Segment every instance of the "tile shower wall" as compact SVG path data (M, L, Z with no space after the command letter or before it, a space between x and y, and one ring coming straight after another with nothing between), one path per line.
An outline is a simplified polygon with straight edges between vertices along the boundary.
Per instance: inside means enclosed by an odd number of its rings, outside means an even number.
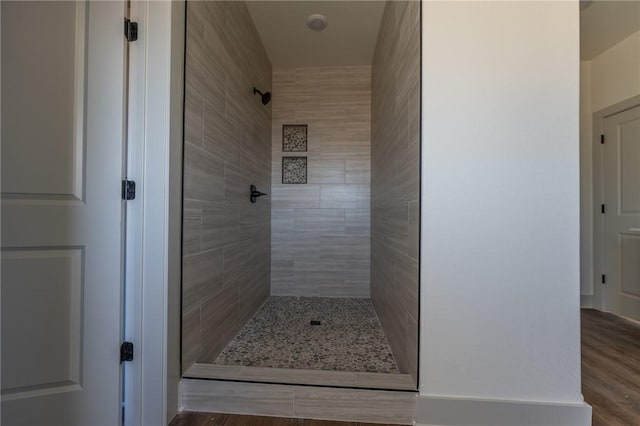
M259 96L253 94L254 85L264 91L271 89L271 65L244 2L211 2L189 1L187 7L185 118L183 251L183 317L182 330L183 370L188 369L193 362L213 362L224 347L259 308L269 294L270 260L270 198L261 196L256 204L249 203L249 186L254 183L259 190L270 194L271 156L271 105L262 106Z
M272 175L272 295L286 296L370 297L370 94L371 82L370 67L329 67L274 70L273 79ZM282 152L283 124L308 124L308 152ZM307 156L307 184L282 184L282 156Z
M420 93L420 2L410 1L389 1L386 5L372 65L372 241L372 280L371 291L374 304L401 372L411 374L415 380L417 376L418 344L418 306L419 184Z

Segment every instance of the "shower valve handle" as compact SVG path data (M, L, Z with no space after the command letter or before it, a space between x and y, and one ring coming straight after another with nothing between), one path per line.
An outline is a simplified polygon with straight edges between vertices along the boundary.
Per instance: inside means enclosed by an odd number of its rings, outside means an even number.
M251 185L250 188L250 199L251 203L256 203L256 201L257 197L264 196L268 195L268 194L258 191L255 185Z

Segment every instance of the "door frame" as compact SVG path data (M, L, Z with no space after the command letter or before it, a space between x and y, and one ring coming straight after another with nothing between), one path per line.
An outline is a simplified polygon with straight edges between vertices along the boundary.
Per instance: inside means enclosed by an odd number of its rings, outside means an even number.
M601 137L604 131L604 120L609 117L625 111L640 105L640 95L637 95L593 113L592 143L593 193L593 202L592 206L593 218L592 230L593 234L592 276L593 294L593 308L606 312L610 312L605 290L601 281L601 277L604 272L604 217L601 212L601 206L604 202L604 176Z
M128 202L127 217L125 308L125 325L124 338L134 343L134 360L125 366L124 402L126 426L153 425L167 425L179 410L180 350L180 315L182 196L183 76L185 28L184 24L185 0L166 2L131 0L131 20L138 23L138 40L131 43L129 109L128 179L136 181L136 199Z

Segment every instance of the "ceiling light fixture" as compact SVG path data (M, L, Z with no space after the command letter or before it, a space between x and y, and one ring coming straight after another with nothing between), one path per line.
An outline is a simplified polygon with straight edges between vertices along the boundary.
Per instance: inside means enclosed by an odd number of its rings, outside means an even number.
M318 14L312 14L306 19L306 23L309 28L314 31L322 31L327 27L328 23L327 19L324 15Z

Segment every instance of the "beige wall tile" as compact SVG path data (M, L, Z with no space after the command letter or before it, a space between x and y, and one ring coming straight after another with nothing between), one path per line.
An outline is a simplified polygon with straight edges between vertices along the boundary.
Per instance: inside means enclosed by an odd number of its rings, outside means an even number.
M317 370L292 369L284 368L240 366L195 363L184 375L190 379L197 378L219 380L231 380L266 383L292 384L350 387L356 386L371 389L391 389L416 391L416 386L409 374L395 374Z
M183 211L183 256L186 256L201 252L201 247L202 204L200 201L188 200L184 200Z
M200 307L199 305L189 310L183 309L182 326L182 355L183 359L182 368L183 373L194 363L195 363L200 355L201 347L200 313Z
M345 160L317 160L312 162L307 166L309 167L308 174L308 182L312 184L327 183L335 183L344 184L346 179L345 172ZM362 183L369 183L368 180Z
M398 302L401 310L405 311L414 318L418 318L419 294L418 273L419 275L418 263L416 260L404 255L397 255L396 262L395 283L394 288L397 293Z
M222 249L216 249L188 256L183 258L183 309L188 310L200 305L203 300L211 295L216 294L222 289L223 283L223 276L222 272L223 262L223 253Z
M418 282L419 190L420 86L419 77L420 41L419 2L398 1L386 3L372 66L371 185L372 198L371 209L372 248L371 291L373 301L401 372L411 374L415 381L417 377L417 352Z
M249 191L250 185L255 184L257 188L259 184L255 175L247 169L231 162L225 161L224 167L225 191L225 201L232 204L243 205L245 208L254 210L259 207L257 204L251 204L249 198ZM261 201L260 205L263 205L266 198L262 198L257 201ZM260 185L259 189L265 192L264 186ZM244 163L245 167L248 164Z
M274 209L293 208L320 208L320 185L312 185L308 184L304 185L293 184L287 185L280 184L273 182L272 185L272 205Z
M182 400L186 410L195 411L224 412L263 415L293 416L293 409L294 389L290 386L273 385L201 380L188 380L184 380Z
M233 379L237 379L244 367L242 366L207 364L196 363L184 373L184 376L190 378L204 378Z
M323 184L320 188L320 208L359 209L365 209L369 207L370 203L370 194L369 185L349 185Z
M352 386L356 385L355 373L340 371L318 370L310 370L264 367L244 367L239 377L242 380L264 382L315 385Z
M390 422L404 424L412 424L415 417L415 396L409 392L405 394L392 392L345 389L339 390L308 387L309 388L297 388L295 392L294 409L294 415L302 418L349 419L353 421L363 421ZM366 410L362 406L362 401L366 401Z
M310 418L314 419L401 424L413 424L415 419L416 396L415 392L399 391L387 391L329 388L309 386L287 385L209 380L185 379L183 383L183 404L186 411L225 412L284 417ZM378 381L378 378L362 377L362 381ZM302 374L319 376L321 372L306 372Z
M315 234L319 237L326 235L344 235L345 231L345 209L327 209L321 208L319 209L295 209L294 214L294 235ZM319 244L322 246L322 240L314 237L313 241L309 241L310 244Z
M224 201L224 160L190 143L185 143L184 166L184 197L187 199L209 201Z
M224 247L224 279L225 287L245 278L247 274L251 273L251 270L254 266L254 252L255 248L254 243L247 241L229 245Z
M207 363L212 363L237 332L241 326L238 322L238 297L236 288L230 287L212 295L202 303L200 323L201 331L201 351L197 361Z
M233 243L237 240L236 234L239 227L236 212L240 209L236 206L223 203L204 203L202 210L202 246L203 250L215 248L220 248Z
M204 101L202 95L196 92L189 86L187 89L187 94L185 97L185 110L184 123L185 141L197 146L202 146L203 140L203 127Z
M368 262L370 258L370 238L367 236L359 237L348 235L324 235L319 238L320 255L320 259L327 260L346 261L353 261Z
M353 184L369 184L371 179L370 172L371 166L370 161L364 160L346 160L346 183Z
M271 105L263 106L252 90L254 85L265 91L271 91L271 66L245 4L241 2L187 2L187 13L185 120L184 209L184 253L183 302L188 309L183 310L183 370L187 369L196 360L212 361L269 295L270 255L271 197L262 197L255 205L249 202L249 185L254 184L263 192L271 194Z
M204 105L203 124L203 145L204 149L230 162L236 162L239 160L240 152L239 130L231 123L226 119L225 114L213 109L208 103Z
M363 209L345 209L345 235L362 236L370 236L370 211L368 207Z
M274 190L272 225L272 295L344 297L369 297L370 169L370 133L371 71L369 66L359 67L322 67L274 70L274 84L272 142L272 185ZM308 185L281 185L281 159L282 155L299 155L308 157ZM282 124L308 124L308 151L304 153L282 153ZM355 270L346 270L346 264L358 265Z
M359 372L355 373L356 385L368 388L391 389L396 389L415 390L416 387L410 375L404 374L390 374L378 373Z

